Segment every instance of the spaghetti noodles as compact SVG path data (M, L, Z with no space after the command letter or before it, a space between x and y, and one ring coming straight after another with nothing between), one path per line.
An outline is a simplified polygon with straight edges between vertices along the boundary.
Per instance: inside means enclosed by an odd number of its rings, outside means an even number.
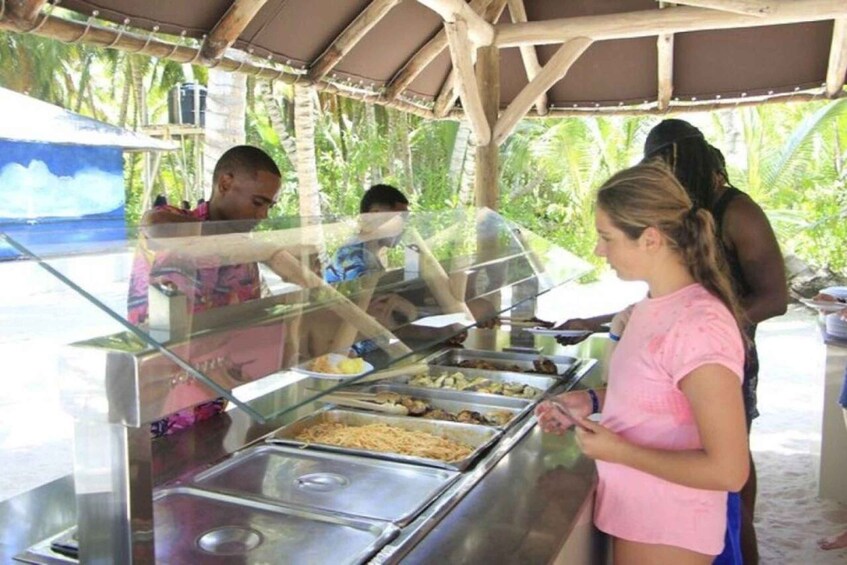
M432 435L424 432L407 430L382 423L378 423L355 427L333 422L318 424L305 430L296 436L296 439L309 443L320 443L352 448L395 453L444 461L457 461L470 455L473 451L471 447L449 439Z

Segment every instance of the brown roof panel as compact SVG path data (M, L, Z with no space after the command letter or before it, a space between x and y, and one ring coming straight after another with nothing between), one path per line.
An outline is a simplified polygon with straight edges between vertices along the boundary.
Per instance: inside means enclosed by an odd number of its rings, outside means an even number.
M277 60L298 62L298 66L307 66L317 59L334 40L356 17L361 10L369 4L369 0L270 0L247 27L233 46L243 50L254 49L257 54L264 55L271 53L275 55Z
M548 91L549 103L561 107L571 107L575 104L580 107L598 105L603 106L617 106L620 102L640 104L647 100L655 100L657 93L657 50L655 37L612 41L596 42L575 62L566 76ZM538 48L540 61L544 63L554 54L559 46L544 46Z
M442 19L431 10L417 2L408 1L401 3L390 11L341 61L337 67L337 71L359 76L367 76L381 84L389 81L414 53L442 29Z
M406 94L410 94L414 96L422 96L430 98L436 97L440 91L452 68L452 62L450 58L449 50L445 49L434 61L421 72L405 91Z
M151 31L154 26L159 26L160 32L179 36L184 30L188 37L199 38L210 30L225 13L231 4L231 0L174 1L102 0L98 1L76 0L65 0L60 4L64 8L90 16L94 10L99 12L99 18L122 24L125 18L130 18L129 27Z
M674 81L674 96L683 99L697 98L736 97L746 92L750 96L770 92L791 92L797 87L804 89L825 83L832 32L832 21L810 23L677 34L675 38Z

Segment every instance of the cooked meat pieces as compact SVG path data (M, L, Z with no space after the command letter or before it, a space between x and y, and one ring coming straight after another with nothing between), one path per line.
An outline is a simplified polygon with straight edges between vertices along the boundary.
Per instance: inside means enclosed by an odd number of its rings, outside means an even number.
M546 374L554 375L558 374L558 369L555 363L548 359L543 357L532 361L536 372Z
M400 400L400 404L405 407L406 407L410 415L416 415L414 416L425 414L430 408L426 401L419 399L417 399L403 395Z
M442 409L437 408L430 410L422 414L422 418L426 419L430 419L452 421L457 421L457 417L450 413Z
M458 422L476 424L488 424L488 422L479 412L468 410L462 410L456 415L456 419Z
M487 361L483 360L466 360L458 363L458 366L464 368L480 369L485 370L501 370L496 365Z

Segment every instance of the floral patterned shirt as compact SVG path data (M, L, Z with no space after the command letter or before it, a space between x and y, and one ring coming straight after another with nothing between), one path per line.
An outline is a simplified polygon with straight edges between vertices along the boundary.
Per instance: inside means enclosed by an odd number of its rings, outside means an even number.
M254 263L222 266L217 258L207 257L189 259L176 253L156 252L150 249L146 240L140 236L138 249L133 264L127 304L129 322L138 325L146 323L148 318L148 291L151 281L157 284L165 283L186 295L189 311L193 313L216 307L239 303L260 297L261 290L258 266ZM208 419L222 412L226 405L225 399L220 398L213 401L182 410L152 424L151 432L155 438L192 426L195 422ZM169 206L161 207L172 213L193 217L201 221L209 221L209 203L203 203L194 210L189 211Z

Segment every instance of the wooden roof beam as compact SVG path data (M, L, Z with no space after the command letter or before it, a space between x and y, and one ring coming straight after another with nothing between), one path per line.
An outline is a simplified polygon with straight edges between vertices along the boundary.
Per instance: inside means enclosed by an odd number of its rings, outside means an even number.
M673 92L673 68L674 34L660 34L657 41L657 45L658 67L657 71L658 79L658 94L657 99L658 109L662 111L668 110Z
M311 66L308 75L311 80L316 81L322 80L358 43L388 12L398 4L401 0L373 0L345 29L320 56Z
M834 24L830 54L826 78L826 93L828 97L834 97L842 91L845 83L845 75L847 75L847 18L840 18L835 20Z
M233 44L263 6L267 0L234 0L225 13L206 37L201 47L201 57L209 61L219 60L227 49Z
M525 68L527 79L530 83L540 73L541 66L534 46L520 46L521 57ZM524 0L508 0L508 5L512 23L528 21L524 3ZM542 116L547 114L547 97L546 92L540 95L535 103L537 114Z
M433 61L448 47L446 33L443 28L438 33L414 54L386 85L385 98L389 100L393 100L414 81L425 68ZM479 14L493 0L472 0L468 6Z
M565 76L573 64L585 51L592 44L592 40L588 38L574 38L563 45L559 49L538 74L513 100L499 118L494 129L493 140L498 145L502 144L512 132L518 123L527 113L536 100L539 93L544 92Z
M770 3L764 0L672 0L675 4L692 6L717 10L733 13L761 17L771 12L771 8ZM664 0L656 0L661 3Z
M6 0L5 5L13 19L22 24L35 23L37 17L48 0Z
M596 41L656 36L665 33L680 33L696 31L744 28L828 20L847 17L847 3L843 0L769 0L772 9L771 13L761 17L748 16L694 7L683 6L662 10L646 10L615 14L566 18L522 23L495 24L496 33L495 42L499 47L517 47L524 45L557 44L574 37L590 37Z
M458 91L456 90L457 74L454 67L450 72L435 100L433 112L436 117L443 118L455 105L456 101L459 97ZM495 0L486 7L482 15L485 20L491 22L497 21L505 8L507 0ZM472 52L475 61L476 50Z
M491 138L491 130L483 106L481 96L476 79L471 49L475 50L468 36L469 32L466 22L459 18L452 22L445 21L444 25L447 37L453 65L458 77L457 86L467 118L475 135L478 145L488 145Z
M467 27L467 40L471 41L475 47L492 45L494 40L494 27L476 12L463 0L417 0L417 1L439 14L445 22L452 23L462 19Z

